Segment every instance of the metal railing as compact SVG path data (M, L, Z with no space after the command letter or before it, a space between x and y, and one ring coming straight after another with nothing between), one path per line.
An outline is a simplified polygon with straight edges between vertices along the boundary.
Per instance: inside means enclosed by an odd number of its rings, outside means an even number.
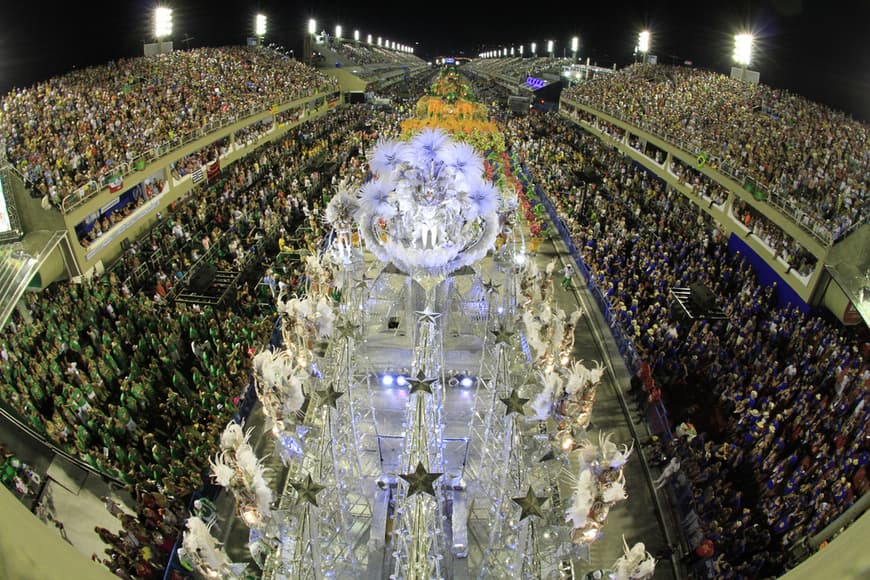
M825 247L831 247L835 240L834 233L825 221L809 214L792 202L761 184L758 178L751 175L743 169L733 167L720 157L710 153L696 144L681 138L651 123L630 120L618 112L600 110L585 100L577 101L563 97L562 103L573 105L575 110L578 103L594 111L593 115L600 114L610 116L631 127L640 129L674 146L682 152L695 157L704 156L704 165L736 182L746 191L751 191L756 198L767 203L777 211L813 237Z

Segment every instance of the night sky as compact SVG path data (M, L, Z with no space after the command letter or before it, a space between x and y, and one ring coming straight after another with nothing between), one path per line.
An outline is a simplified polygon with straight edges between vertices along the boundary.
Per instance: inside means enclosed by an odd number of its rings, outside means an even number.
M478 3L409 2L401 9L399 3L376 0L302 2L241 0L175 1L165 3L174 9L174 40L176 48L242 44L252 31L254 15L260 10L270 18L267 42L276 42L299 53L308 17L317 18L319 28L332 32L338 23L349 37L354 29L416 47L417 54L430 60L442 55L476 55L484 49L537 42L540 52L549 38L556 42L556 54L568 50L571 36L581 37L580 55L605 66L630 64L638 30L646 27L653 32L652 51L664 63L681 63L689 59L697 66L728 74L734 33L748 29L757 36L753 68L761 72L761 82L806 96L866 121L870 119L870 2L830 0L644 1L607 0L594 3L576 1L557 9L564 2L528 3L525 13L496 2ZM142 54L142 42L150 41L153 0L120 1L103 4L17 0L13 6L4 6L0 21L0 95L17 86L26 86L69 70Z

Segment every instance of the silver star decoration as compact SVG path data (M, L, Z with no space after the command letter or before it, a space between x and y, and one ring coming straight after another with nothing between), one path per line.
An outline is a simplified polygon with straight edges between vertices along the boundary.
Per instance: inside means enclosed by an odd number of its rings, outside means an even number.
M298 482L291 482L291 486L297 491L297 503L303 500L317 507L316 495L326 487L324 486L313 482L310 474L308 474L306 480Z
M512 501L521 507L521 513L520 520L533 515L543 518L543 513L541 509L542 505L549 499L545 496L537 496L535 495L531 485L530 485L526 495L512 498Z
M442 316L442 313L434 312L428 306L422 311L416 311L418 318L418 322L422 323L425 322L432 324L434 324L436 320Z
M427 378L422 369L417 374L416 378L408 378L406 379L410 386L409 394L420 392L432 394L431 386L438 379L434 378Z
M361 278L362 279L357 280L353 286L357 289L367 289L368 285L368 283L371 279L366 277L365 273L364 272Z
M342 321L336 324L335 328L341 338L356 338L359 327L358 325L355 325L346 320L342 320Z
M344 395L344 392L339 392L335 390L334 385L330 383L326 390L316 391L319 398L320 406L328 405L335 409L337 408L336 403L337 399Z
M487 281L482 284L484 290L486 294L494 293L500 286L500 284L496 284L491 280Z
M524 405L531 399L519 397L517 389L513 389L511 392L509 397L499 399L506 405L505 416L515 412L521 415L525 414L523 409Z
M500 326L497 330L490 331L495 335L495 343L509 345L514 332L506 329L504 326Z
M435 495L433 485L434 481L441 477L442 473L429 473L422 463L423 462L419 462L414 472L409 474L400 474L399 477L406 481L409 485L407 498L419 493L424 492L434 497Z

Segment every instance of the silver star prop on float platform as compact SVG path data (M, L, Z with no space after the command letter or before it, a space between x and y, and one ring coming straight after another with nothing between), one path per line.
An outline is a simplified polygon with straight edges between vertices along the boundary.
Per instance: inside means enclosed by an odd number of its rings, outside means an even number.
M509 345L514 332L506 329L504 326L500 326L497 330L490 331L495 335L495 344L500 344Z
M512 498L512 501L521 507L521 512L520 521L532 515L543 518L542 505L549 499L545 496L536 496L533 491L533 490L530 484L526 496L516 497Z
M359 327L358 325L353 324L346 320L341 321L334 326L340 337L345 338L356 338Z
M421 369L415 378L410 377L406 379L410 386L409 394L420 392L432 394L432 384L438 379L434 378L426 377L425 373Z
M297 502L305 501L312 505L317 506L316 495L326 487L324 486L313 482L310 474L308 474L306 480L298 482L291 482L291 485L297 493Z
M354 287L357 289L365 289L367 288L367 284L371 279L366 277L365 273L363 273L362 277L354 283Z
M428 306L422 311L414 311L418 317L418 322L422 323L425 322L432 324L434 324L436 320L442 316L442 313L434 312Z
M315 391L319 399L320 406L328 405L335 409L337 408L336 403L337 399L344 395L344 392L340 392L335 390L334 386L331 382L325 390Z
M519 397L517 389L513 389L511 392L509 397L504 398L500 398L500 401L506 405L505 416L515 412L524 415L523 406L531 399Z
M495 283L491 280L483 283L482 285L485 293L488 294L495 292L501 285Z
M400 474L399 477L406 481L409 485L408 492L408 497L424 492L434 497L435 495L433 484L435 480L441 477L442 473L429 473L422 463L423 462L419 462L414 472L409 474Z

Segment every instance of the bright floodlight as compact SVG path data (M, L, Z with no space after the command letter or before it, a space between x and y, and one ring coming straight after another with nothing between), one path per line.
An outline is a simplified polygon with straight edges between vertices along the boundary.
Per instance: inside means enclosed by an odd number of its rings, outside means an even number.
M524 49L524 45L520 45L519 49L519 53L521 57L523 54Z
M154 36L158 39L171 36L172 32L172 9L165 7L156 7L154 13Z
M574 54L578 51L579 47L579 38L575 36L575 37L572 38L571 43L571 50Z
M751 63L752 51L754 39L752 34L743 33L735 36L735 41L733 59L739 64L743 66L747 66Z
M537 46L535 42L532 42L530 48L533 55L536 54L536 48Z
M382 45L382 37L378 37L377 40L377 44L380 48Z
M316 24L316 20L312 18L313 19L309 19L308 24L308 33L312 35L316 34L317 25Z
M353 36L355 41L358 42L359 42L360 38L360 34L359 30L354 30Z
M367 40L366 39L367 44L371 45L372 43L372 35L370 34L368 34L366 38Z
M554 47L554 41L550 40L548 41L547 42L547 52L549 53L553 53Z
M255 20L255 36L262 37L266 35L266 29L267 19L265 15L261 14L257 14Z
M651 36L649 31L641 31L638 35L638 51L645 54L649 52L650 46L650 40Z
M342 36L342 26L340 25L336 25L335 30L335 34L336 38L340 39Z

